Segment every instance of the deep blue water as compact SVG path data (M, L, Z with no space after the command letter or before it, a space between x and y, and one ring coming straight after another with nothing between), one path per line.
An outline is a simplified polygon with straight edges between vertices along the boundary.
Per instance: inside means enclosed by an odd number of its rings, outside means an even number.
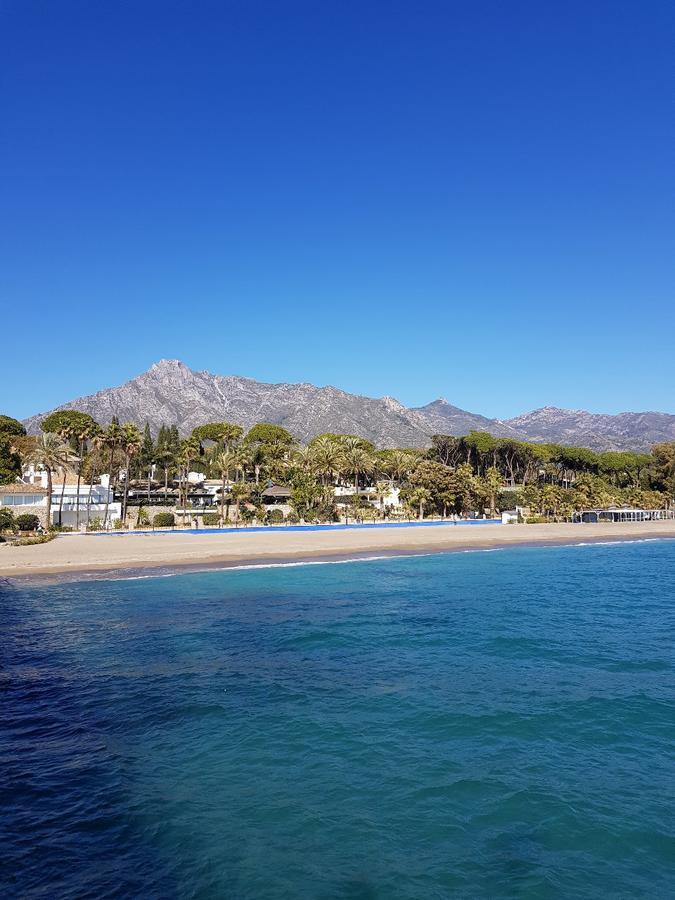
M675 542L477 552L335 564L191 574L176 577L1 588L0 897L313 898L665 898L675 895Z

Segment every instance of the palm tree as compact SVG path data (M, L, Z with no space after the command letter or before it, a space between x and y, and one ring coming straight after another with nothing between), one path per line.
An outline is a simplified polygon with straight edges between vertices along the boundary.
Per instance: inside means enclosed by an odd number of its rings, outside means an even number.
M384 467L385 471L391 476L391 478L399 483L413 471L419 459L419 454L413 451L395 449L389 452Z
M354 481L355 495L358 496L360 475L372 472L373 468L373 461L371 453L362 446L354 445L356 446L348 446L344 453L345 470L354 475Z
M222 481L221 488L221 519L224 524L225 521L225 501L228 484L230 480L230 470L235 467L236 457L232 450L224 450L214 456L212 460L212 465L220 472Z
M257 487L259 484L261 471L266 461L266 456L263 445L259 443L252 443L246 447L248 457L248 464L253 468L255 483Z
M89 460L90 465L89 484L87 500L87 506L86 527L89 527L93 486L97 471L97 463L102 452L107 445L107 433L99 428L97 432L92 439L92 443L96 453L91 456Z
M250 448L241 444L229 451L232 455L232 464L235 471L235 481L239 480L238 475L241 474L241 480L245 481L246 477L246 473L251 461Z
M47 472L47 527L51 526L51 514L53 479L53 473L61 470L65 474L72 469L73 464L77 458L72 449L60 436L54 433L47 432L38 436L34 447L30 452L28 462L41 467Z
M291 465L299 469L304 473L308 474L312 474L316 472L316 461L315 452L313 448L307 445L303 445L296 448L293 452L291 458Z
M155 456L155 460L162 468L164 472L164 495L165 503L168 502L168 474L171 464L175 462L175 458L173 450L165 444L157 450Z
M496 499L497 493L501 488L503 479L501 474L497 468L493 466L487 469L484 479L485 487L489 497L490 505L490 515L494 518L496 507Z
M79 425L75 435L78 441L79 455L80 461L77 470L76 520L76 529L79 530L80 520L80 491L82 471L82 461L84 457L87 442L95 438L101 430L98 425L90 416L90 421L83 419Z
M386 496L390 493L391 489L391 483L388 481L378 481L376 484L376 490L380 505L380 510L383 516L384 514L384 501Z
M109 479L104 512L103 527L106 528L108 519L110 494L114 491L115 480L112 475L114 464L115 451L120 443L122 434L121 428L117 422L113 420L109 425L102 440L102 445L110 450L108 474Z
M431 498L431 493L427 488L419 486L421 487L416 487L410 492L409 501L411 505L417 505L419 511L418 516L421 521L424 517L424 508Z
M232 497L235 503L235 522L238 526L240 515L240 505L243 500L247 499L250 493L249 485L242 481L234 484L231 489Z
M62 468L62 482L59 502L58 519L59 528L62 524L62 514L64 499L67 476L69 470ZM64 424L58 429L57 434L66 445L74 436L74 430L72 424Z
M339 442L327 436L323 435L312 442L311 446L314 457L316 469L324 483L327 478L337 478L343 470L344 466L344 461L343 450Z
M131 472L131 462L133 458L139 451L143 442L143 438L137 426L132 423L125 423L121 429L121 438L120 442L124 453L125 461L125 475L122 510L122 522L126 525L128 493L128 490Z
M178 455L178 461L180 465L180 482L182 490L183 510L183 524L185 525L187 514L187 508L189 485L188 478L191 461L198 458L200 454L200 446L199 441L191 437L181 442Z

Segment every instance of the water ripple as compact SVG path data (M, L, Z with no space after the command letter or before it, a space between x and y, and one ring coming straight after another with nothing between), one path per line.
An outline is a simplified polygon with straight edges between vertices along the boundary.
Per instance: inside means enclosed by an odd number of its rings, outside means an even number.
M3 643L0 651L1 897L227 898L667 897L675 883L675 716L675 543L664 541L370 560L357 563L204 572L167 578L0 587Z

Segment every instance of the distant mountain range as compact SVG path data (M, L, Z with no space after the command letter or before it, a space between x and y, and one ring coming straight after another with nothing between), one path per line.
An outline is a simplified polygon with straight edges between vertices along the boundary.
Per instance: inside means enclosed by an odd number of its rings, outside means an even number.
M76 409L90 414L100 423L107 424L113 416L143 426L147 421L155 434L162 424L177 423L182 434L189 433L195 426L211 421L232 421L246 428L259 421L281 424L302 442L324 432L356 433L381 447L421 447L429 444L431 435L438 433L461 435L473 430L487 431L494 435L526 440L580 445L599 450L616 449L647 450L655 442L675 440L675 415L653 412L608 415L547 407L504 421L488 418L456 407L441 398L422 407L407 408L392 397L374 398L350 394L330 386L320 387L310 384L267 384L243 377L214 375L205 371L193 371L178 360L161 360L144 373L118 387L106 389L64 404L57 409ZM38 433L40 422L51 410L28 418L24 423L29 433Z

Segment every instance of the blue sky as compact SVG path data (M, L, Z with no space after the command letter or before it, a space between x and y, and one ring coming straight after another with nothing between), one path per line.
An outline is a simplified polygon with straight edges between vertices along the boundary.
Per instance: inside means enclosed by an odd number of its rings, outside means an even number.
M608 411L655 409L675 413L674 123L672 97L675 8L670 2L449 2L239 3L130 0L111 3L0 0L0 290L3 344L0 411L21 417L134 376L162 357L179 358L194 368L273 381L312 381L419 406L441 395L468 409L503 418L545 404Z

